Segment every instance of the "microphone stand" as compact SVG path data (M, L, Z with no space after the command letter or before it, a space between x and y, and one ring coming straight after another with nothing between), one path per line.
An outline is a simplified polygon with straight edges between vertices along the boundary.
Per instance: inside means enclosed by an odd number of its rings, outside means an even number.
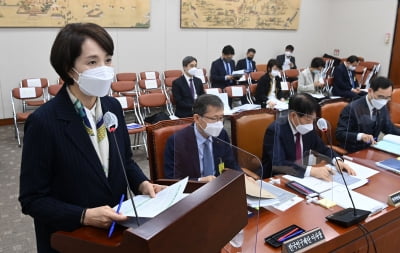
M355 208L355 205L351 195L349 189L342 171L340 167L337 159L336 156L334 156L332 146L332 142L331 133L326 130L320 129L326 134L329 144L331 152L331 156L333 156L336 163L337 170L338 170L343 180L346 189L351 201L353 208L349 208L339 211L327 216L326 218L327 220L332 222L343 227L348 227L357 224L365 219L370 213L370 211L363 210Z
M139 227L140 225L139 219L136 207L134 203L133 198L132 189L129 183L124 164L120 151L116 137L114 131L115 133L116 128L110 128L109 132L110 132L113 137L117 150L117 151L120 161L123 171L124 176L128 187L128 194L131 201L131 203L133 207L136 218L136 222Z

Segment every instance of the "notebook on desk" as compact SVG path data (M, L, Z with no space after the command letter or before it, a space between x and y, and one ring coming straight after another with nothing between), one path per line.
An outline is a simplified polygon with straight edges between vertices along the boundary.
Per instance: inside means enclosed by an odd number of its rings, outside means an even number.
M395 154L400 156L400 136L397 135L387 134L379 141L376 144L372 145L371 146L371 147L387 152Z
M378 162L376 162L376 165L384 169L391 171L395 173L400 174L400 160L396 158L391 158Z

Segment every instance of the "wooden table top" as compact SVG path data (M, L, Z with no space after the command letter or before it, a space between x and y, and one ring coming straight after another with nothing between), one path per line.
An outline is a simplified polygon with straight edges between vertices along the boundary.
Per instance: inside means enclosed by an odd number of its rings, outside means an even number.
M343 237L343 240L352 240L350 235L363 234L356 225L348 228L343 228L329 222L325 219L326 216L342 209L341 207L337 206L327 209L315 204L307 204L305 200L284 212L272 212L261 208L259 214L256 213L253 217L249 218L248 223L244 230L244 243L242 248L242 252L254 252L255 248L260 252L281 252L281 248L274 248L264 243L264 238L290 225L295 224L299 226L307 231L317 227L321 228L324 233L327 242L339 237ZM378 201L387 202L388 195L400 190L400 176L388 171L381 169L375 165L375 161L379 161L393 157L394 155L370 148L349 155L355 162L380 171L381 172L369 178L371 182L355 190ZM374 215L367 218L363 224L374 226L384 222L393 217L399 217L400 210L389 206L388 208ZM285 185L285 182L281 179L280 187L289 190Z

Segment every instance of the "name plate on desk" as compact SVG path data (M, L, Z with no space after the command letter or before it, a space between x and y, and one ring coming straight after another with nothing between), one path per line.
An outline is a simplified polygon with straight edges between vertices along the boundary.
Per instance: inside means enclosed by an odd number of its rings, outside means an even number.
M388 204L392 206L398 207L400 204L400 191L394 193L389 195L388 198Z
M312 230L311 230L300 235L292 239L285 241L282 246L282 253L292 253L297 252L295 253L305 252L315 246L325 241L325 237L321 228L316 228Z

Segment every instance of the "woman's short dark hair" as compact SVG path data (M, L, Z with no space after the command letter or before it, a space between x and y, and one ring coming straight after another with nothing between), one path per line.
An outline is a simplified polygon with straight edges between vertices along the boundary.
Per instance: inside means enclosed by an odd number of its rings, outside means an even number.
M270 59L267 64L267 71L268 73L271 72L273 66L277 66L280 70L281 69L281 65L279 63L276 59Z
M50 61L55 70L64 82L68 85L74 84L74 80L70 77L69 73L74 66L75 61L81 54L83 42L88 38L90 38L97 42L104 51L109 55L113 55L114 49L113 41L111 37L103 27L93 23L73 23L67 25L59 31L54 42L51 50Z
M206 112L207 114L208 106L210 106L215 107L220 109L224 109L224 105L222 101L218 96L210 94L203 94L196 99L193 106L193 114L197 114L201 116L203 116Z
M324 60L320 57L316 57L312 59L311 63L311 67L314 68L324 67L325 65L325 64Z

